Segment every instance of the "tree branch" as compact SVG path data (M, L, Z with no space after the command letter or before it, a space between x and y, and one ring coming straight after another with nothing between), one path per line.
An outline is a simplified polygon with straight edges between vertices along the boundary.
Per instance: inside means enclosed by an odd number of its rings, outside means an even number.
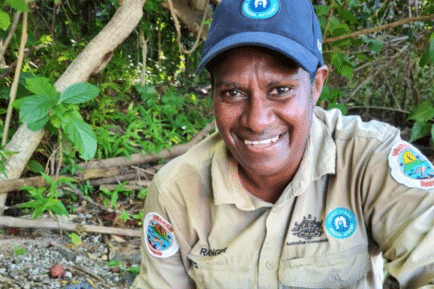
M422 22L432 20L434 19L434 15L430 15L426 16L423 16L408 18L390 23L371 28L367 29L365 29L355 32L331 38L324 39L323 43L330 43L334 42L348 38L353 38L360 35L364 34L368 34L395 27L400 26L404 24L415 22Z
M50 221L38 220L28 220L21 218L17 218L5 216L0 216L0 226L27 228L61 229L69 231L80 231L82 232L103 234L118 235L134 237L141 237L141 230L134 229L118 228L90 225L84 225L76 223Z

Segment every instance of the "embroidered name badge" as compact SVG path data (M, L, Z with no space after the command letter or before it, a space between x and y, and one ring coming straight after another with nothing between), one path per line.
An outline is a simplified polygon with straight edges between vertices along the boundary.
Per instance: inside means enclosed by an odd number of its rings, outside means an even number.
M414 147L407 143L402 142L395 145L391 150L389 157L389 165L391 169L391 175L397 182L410 187L425 189L430 189L434 187L434 171L433 166L429 160L418 150Z
M264 19L269 18L273 16L278 12L279 8L279 4L278 0L246 0L243 2L242 9L243 13L248 17L254 19Z
M336 208L330 212L326 218L326 228L329 233L334 237L340 239L344 239L350 237L355 232L357 225L357 221L355 216L352 211L345 208Z
M169 257L173 255L178 251L179 247L174 234L174 231L170 223L163 219L159 214L150 212L146 215L143 226L144 226L144 234L146 246L150 254L156 257L160 258L164 258Z

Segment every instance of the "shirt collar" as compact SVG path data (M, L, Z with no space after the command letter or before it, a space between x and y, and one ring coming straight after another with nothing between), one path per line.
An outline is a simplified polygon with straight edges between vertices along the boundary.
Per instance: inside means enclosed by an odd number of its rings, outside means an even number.
M335 174L336 168L336 146L324 122L314 115L311 128L305 152L299 167L293 179L288 185L275 205L282 204L293 196L298 196L304 192L312 181L316 180L326 174ZM235 160L229 158L227 149L223 139L218 144L213 157L211 166L212 184L214 195L214 202L216 205L225 204L233 204L242 210L253 210L265 206L272 206L272 204L266 202L258 199L251 195L243 186L238 174L238 165Z

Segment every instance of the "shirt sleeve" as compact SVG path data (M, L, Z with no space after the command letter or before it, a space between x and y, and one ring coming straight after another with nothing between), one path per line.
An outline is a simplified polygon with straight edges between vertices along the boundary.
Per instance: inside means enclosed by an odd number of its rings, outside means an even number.
M429 161L424 163L427 167L418 171L423 171L426 176L416 173L417 167L407 166L410 161L421 161L425 158L416 148L405 142L397 139L381 144L371 156L365 171L365 175L363 179L364 205L365 218L369 232L383 254L385 261L385 269L398 280L402 288L434 288L434 189L429 186L430 172L432 166ZM401 147L414 154L407 160L403 158L404 150L397 150ZM412 175L409 168L414 169ZM423 185L424 177L427 182ZM396 154L392 155L394 149Z
M131 288L196 288L188 275L183 263L177 238L180 237L177 231L169 232L172 225L170 218L165 207L160 201L161 194L154 181L148 190L145 202L144 212L145 220L144 218L141 240L141 255L142 259L140 269L140 273L135 279ZM153 248L152 245L158 245L158 242L152 242L153 237L148 234L149 227L153 227L153 224L160 224L160 230L167 231L167 235L171 234L171 244L169 239L169 245L174 247L166 249L161 247ZM156 218L156 223L150 223L152 217Z

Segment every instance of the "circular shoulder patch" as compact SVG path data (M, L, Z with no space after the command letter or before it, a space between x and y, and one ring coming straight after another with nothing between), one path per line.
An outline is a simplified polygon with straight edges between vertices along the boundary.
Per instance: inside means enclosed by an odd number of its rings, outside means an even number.
M326 220L326 228L329 233L334 237L340 239L348 238L355 232L357 225L357 221L355 215L349 210L345 208L336 208L327 215Z
M277 0L244 0L242 7L243 14L250 18L255 19L264 19L269 18L273 16L278 12L279 8L279 1Z
M145 243L148 250L150 254L156 257L161 258L169 257L173 255L178 251L179 247L174 234L174 231L170 223L163 219L159 214L150 212L146 216L143 224L144 232Z
M397 182L410 187L425 189L432 189L434 186L434 171L432 163L417 149L411 145L405 142L395 144L391 150L389 156L389 165L391 169L391 175Z

